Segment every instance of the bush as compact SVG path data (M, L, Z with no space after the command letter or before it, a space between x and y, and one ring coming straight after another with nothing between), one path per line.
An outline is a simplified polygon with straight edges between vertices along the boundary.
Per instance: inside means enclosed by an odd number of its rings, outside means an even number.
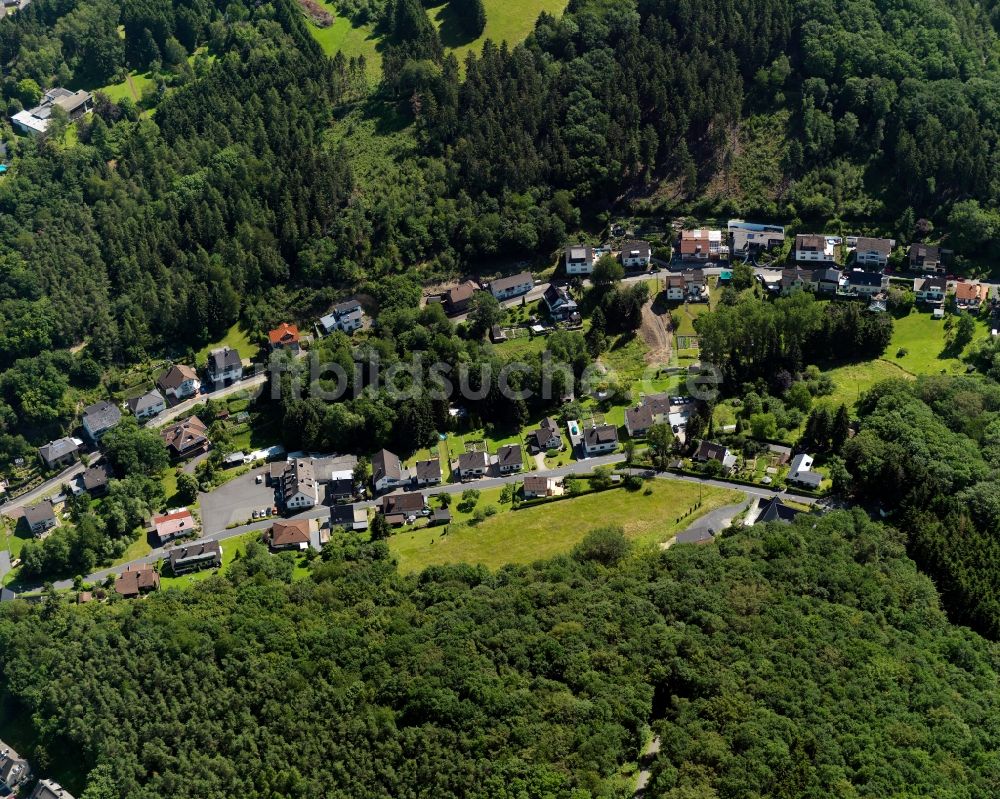
M617 526L609 526L592 530L573 551L573 557L582 562L590 561L600 563L606 566L613 566L624 558L629 552L631 545L625 537L622 528Z

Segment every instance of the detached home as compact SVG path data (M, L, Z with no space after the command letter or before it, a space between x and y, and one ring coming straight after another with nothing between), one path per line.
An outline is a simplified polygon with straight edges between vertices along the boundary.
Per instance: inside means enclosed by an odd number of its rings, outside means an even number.
M961 281L955 284L955 295L956 303L959 309L976 312L988 298L989 294L989 289L981 283Z
M554 321L563 321L578 313L578 305L572 298L566 288L557 286L551 284L542 295L551 316Z
M171 510L164 514L153 516L152 521L153 533L160 547L174 539L197 532L198 526L194 517L186 507Z
M121 574L115 580L114 589L117 594L125 598L136 598L143 594L157 590L160 585L160 577L151 564L132 564Z
M651 263L651 247L649 241L637 240L630 240L623 242L620 254L620 260L623 267L627 270L644 270L648 269Z
M543 475L528 475L524 478L523 487L523 495L525 499L534 499L559 495L562 493L557 479L552 477L547 477Z
M442 479L442 471L439 459L435 458L416 462L414 472L414 481L417 486L427 486L439 484Z
M111 467L105 463L99 463L86 469L79 479L78 486L92 497L99 497L104 495L108 492L112 475Z
M696 462L704 463L711 460L720 463L724 474L729 474L735 467L737 462L737 458L735 454L731 453L729 449L716 443L702 440L698 448L693 457Z
M855 244L854 257L855 263L859 266L881 270L886 267L896 240L880 238L858 237Z
M331 518L330 523L331 527L340 527L349 531L363 531L368 529L368 512L365 507L355 504L346 504L344 505L337 505L331 508Z
M214 540L202 540L178 547L170 551L169 560L173 574L178 575L207 568L219 568L222 564L222 551L220 543Z
M683 275L671 275L666 278L665 285L666 298L668 301L681 302L685 299L686 293L686 283Z
M83 90L72 92L59 86L46 92L38 106L18 112L10 118L16 129L30 136L38 135L46 131L51 121L54 108L58 107L65 111L70 120L74 121L90 111L93 107L93 95Z
M532 288L534 284L534 279L530 272L523 272L516 275L500 278L489 283L490 290L496 299L501 301L528 293Z
M391 516L401 515L403 516L420 514L426 506L426 497L421 493L401 493L383 497L379 511L388 519Z
M681 231L679 247L680 255L682 260L691 262L715 260L728 256L728 247L722 244L722 232L718 230L695 229Z
M831 268L819 269L812 272L810 280L810 286L817 294L824 295L836 294L840 286L841 274L837 269Z
M83 412L82 423L87 434L95 443L99 442L105 433L117 425L122 417L121 410L115 405L105 400L103 400L85 408Z
M80 439L65 437L51 441L39 448L39 455L47 469L61 468L69 465L76 461L79 456L79 452L83 443Z
M593 457L598 455L612 453L617 449L619 442L617 428L612 425L605 424L592 426L584 430L583 443L585 457Z
M192 416L187 419L168 425L161 431L160 435L171 457L176 460L189 458L207 451L210 447L211 443L207 436L208 428L197 416Z
M931 276L915 278L913 288L917 302L929 304L940 304L945 298L947 291L947 278L943 275L933 275Z
M540 427L532 432L529 436L529 445L533 452L545 452L551 450L562 450L564 446L560 431L558 422L552 418L546 418L541 423Z
M515 472L521 471L523 467L523 453L520 445L507 445L499 448L497 454L497 461L498 471L502 474L509 474Z
M34 535L40 535L46 531L56 526L56 519L51 501L46 500L35 505L25 508L24 513L25 520L30 531Z
M303 458L293 460L282 478L282 497L286 510L293 511L307 509L316 506L319 501L318 486L312 464L309 460Z
M795 268L783 269L781 279L781 293L786 296L797 290L802 290L808 287L811 281L811 273L807 270L796 267Z
M820 234L800 234L796 236L794 256L796 262L817 263L834 263L835 257L835 247L833 241L827 236Z
M568 246L565 251L565 266L566 274L570 276L584 276L592 274L594 264L595 260L593 248L587 245L581 245Z
M269 344L271 351L285 350L293 352L298 352L300 348L300 334L297 326L285 322L278 327L268 332Z
M397 455L383 448L372 457L372 480L374 492L378 494L401 485L405 480L400 460Z
M157 384L167 397L175 401L179 401L197 394L201 388L201 384L194 369L184 364L177 364L170 367L167 372L158 379Z
M889 277L879 272L867 272L855 269L846 273L847 290L852 294L867 297L881 293L888 287Z
M480 285L471 280L467 280L459 285L449 289L446 295L446 300L447 312L451 315L458 315L467 312L472 299L476 291L480 290Z
M208 358L207 371L209 379L217 386L223 386L241 380L243 376L243 369L242 360L237 350L227 347L212 350Z
M320 323L326 333L330 334L335 330L340 330L349 334L359 329L363 326L364 313L361 304L356 300L348 300L334 306L330 312L321 318Z
M272 551L291 550L303 551L309 548L311 529L312 531L311 521L307 519L300 520L275 521L265 536L266 543Z
M908 259L911 270L916 271L944 273L945 269L942 257L942 251L940 246L915 243L909 247Z
M143 420L151 418L157 415L166 409L166 400L159 390L154 389L142 395L126 400L126 404L132 414L139 420Z
M484 451L474 451L472 452L460 453L455 471L457 478L464 481L485 476L490 466L490 458L488 453Z
M803 453L794 457L790 465L787 480L789 484L800 486L814 490L818 489L823 479L822 474L812 470L814 460L812 456Z
M745 222L741 220L730 220L727 227L731 238L732 253L745 255L769 250L776 246L780 246L785 240L784 226Z

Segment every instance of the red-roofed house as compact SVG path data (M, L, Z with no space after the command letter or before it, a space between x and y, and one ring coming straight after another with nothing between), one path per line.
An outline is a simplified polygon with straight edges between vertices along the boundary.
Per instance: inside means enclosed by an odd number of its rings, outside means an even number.
M160 545L179 537L191 533L197 532L198 526L192 514L185 508L173 509L165 514L153 517L152 522L155 534Z
M268 333L271 351L280 350L289 350L293 352L298 352L300 345L300 334L297 326L286 322Z

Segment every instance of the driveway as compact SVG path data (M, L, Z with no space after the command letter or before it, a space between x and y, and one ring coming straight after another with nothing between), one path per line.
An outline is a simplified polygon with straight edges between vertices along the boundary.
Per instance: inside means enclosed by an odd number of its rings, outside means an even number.
M54 477L22 495L6 502L0 506L0 513L9 516L18 509L32 504L37 499L54 493L58 493L63 483L71 482L73 478L83 473L87 467L81 462L77 462Z
M197 405L203 404L212 399L219 399L243 391L252 392L266 383L270 375L265 371L245 378L231 385L210 393L196 395L173 406L147 422L146 427L155 428L163 426L178 417L189 411Z
M686 529L671 540L664 548L674 543L698 543L711 540L717 534L731 525L733 518L746 509L751 501L748 496L744 501L719 508L702 516Z
M267 468L258 468L227 483L212 492L199 494L203 530L208 534L225 530L229 525L251 521L253 510L260 510L274 505L274 489L265 482L257 484L256 475L266 475Z

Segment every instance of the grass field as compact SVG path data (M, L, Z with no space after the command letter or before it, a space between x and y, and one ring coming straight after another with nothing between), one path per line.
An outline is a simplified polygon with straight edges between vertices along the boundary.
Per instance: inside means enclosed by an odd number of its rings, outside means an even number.
M650 495L617 489L496 515L474 527L429 528L395 535L389 541L390 547L399 560L401 572L407 573L421 570L429 565L464 562L496 568L508 563L527 563L565 553L582 540L590 530L603 524L621 524L627 537L639 544L654 544L666 540L704 513L740 499L739 492L711 488L692 483L673 481L653 481ZM702 507L690 514L700 497Z
M238 351L242 359L247 359L255 356L259 349L258 344L251 340L249 332L241 328L238 322L232 326L221 340L207 345L196 353L196 363L200 365L205 363L211 350L227 346Z
M934 320L931 314L913 311L909 316L894 321L894 334L883 358L914 374L959 373L965 371L965 365L951 353L945 353L947 332L943 320ZM989 332L986 322L977 322L977 331L975 335L974 342L987 336ZM904 357L896 357L901 348L908 350Z
M887 360L875 360L868 362L836 368L827 372L833 379L835 387L833 394L818 398L816 405L824 404L837 409L842 403L852 409L863 393L871 389L876 383L891 379L912 379L912 375Z
M483 35L474 39L468 38L457 24L448 3L440 4L428 10L429 16L438 29L442 42L447 50L454 52L461 65L468 51L480 52L483 42L488 38L497 43L505 41L513 45L521 41L531 32L540 13L546 11L556 16L561 15L569 0L484 0L487 22ZM313 36L329 56L341 51L347 57L364 55L368 63L369 77L377 81L381 74L380 37L371 25L355 26L350 19L339 14L334 3L320 2L334 17L334 24L327 28L320 28L308 21L307 24Z
M705 303L691 303L677 307L677 312L680 317L680 324L674 333L679 336L697 336L694 326L694 320L701 315L710 312L709 304Z
M97 90L106 94L113 101L118 102L127 97L138 103L142 96L143 91L154 86L154 78L150 72L143 73L131 72L131 87L128 79L116 83L101 87Z

